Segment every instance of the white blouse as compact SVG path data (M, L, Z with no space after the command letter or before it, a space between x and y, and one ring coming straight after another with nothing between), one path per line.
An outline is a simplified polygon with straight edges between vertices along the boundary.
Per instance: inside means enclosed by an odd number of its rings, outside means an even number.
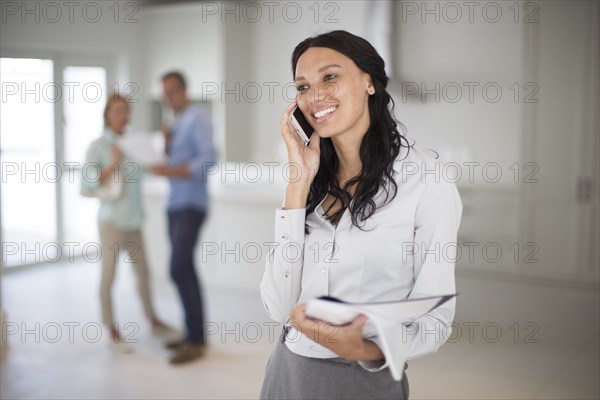
M270 252L260 287L263 304L269 316L280 323L287 323L290 309L315 297L327 295L349 302L389 301L455 293L454 267L457 247L457 234L462 212L462 205L455 183L443 180L440 162L413 146L409 151L404 147L394 164L395 180L398 186L396 197L365 221L362 230L352 225L350 213L346 209L336 229L326 218L321 204L305 219L305 209L277 210L275 225L276 245ZM451 334L456 302L454 298L410 324L401 325L385 332L397 344L395 356L382 362L359 362L362 367L370 371L377 371L394 364L393 370L401 371L405 361L436 352ZM306 357L323 358L339 357L335 353L299 333L292 327L287 335L286 344L291 351ZM375 198L377 204L381 204L384 192L381 188ZM378 337L366 337L381 347ZM305 223L310 230L305 235Z

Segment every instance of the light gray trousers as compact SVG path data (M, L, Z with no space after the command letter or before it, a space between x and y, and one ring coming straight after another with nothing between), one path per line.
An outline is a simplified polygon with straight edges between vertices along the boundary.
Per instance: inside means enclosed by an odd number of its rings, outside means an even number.
M102 267L100 289L100 295L103 323L107 325L111 325L115 323L113 311L112 294L112 286L115 278L116 268L119 261L123 264L128 265L132 265L137 279L137 287L142 303L145 315L151 323L155 315L151 300L150 277L145 255L143 242L140 230L130 231L123 231L116 228L113 224L105 222L100 222L99 227ZM123 251L127 255L122 257Z

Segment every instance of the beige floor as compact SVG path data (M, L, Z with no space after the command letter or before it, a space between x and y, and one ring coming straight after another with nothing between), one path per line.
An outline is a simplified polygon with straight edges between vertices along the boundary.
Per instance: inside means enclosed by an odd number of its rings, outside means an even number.
M2 284L2 301L7 314L7 329L18 332L7 335L1 363L1 399L218 399L257 398L264 369L273 341L280 330L270 326L255 295L207 290L208 321L215 333L209 337L210 347L206 358L189 365L174 368L166 362L169 353L162 348L160 340L152 336L146 323L141 320L141 307L136 297L132 274L126 269L120 271L114 291L115 301L121 324L132 322L129 331L136 352L129 354L119 354L110 347L105 332L95 344L98 303L97 298L98 264L77 263L52 266L5 275ZM407 372L410 380L411 399L596 399L600 398L599 291L491 280L463 276L459 273L457 277L459 296L455 333L437 354L411 361ZM182 318L173 288L167 284L156 284L155 297L159 313L175 326ZM72 342L69 337L69 323L72 327Z

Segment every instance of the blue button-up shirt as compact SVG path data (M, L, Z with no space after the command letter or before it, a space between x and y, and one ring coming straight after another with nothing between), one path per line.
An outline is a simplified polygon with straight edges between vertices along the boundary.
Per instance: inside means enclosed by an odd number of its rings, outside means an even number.
M175 177L170 179L171 190L167 206L168 210L178 210L186 208L192 208L200 210L208 209L207 176L207 172L215 161L215 152L212 137L212 128L209 114L198 105L190 105L185 111L178 115L171 128L171 138L168 152L169 156L168 166L175 166L187 165L192 174L188 177L184 178Z

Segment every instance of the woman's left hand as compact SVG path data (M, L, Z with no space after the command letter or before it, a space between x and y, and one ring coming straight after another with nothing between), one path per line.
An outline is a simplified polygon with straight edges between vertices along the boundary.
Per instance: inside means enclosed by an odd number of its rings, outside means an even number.
M383 353L375 343L363 339L362 329L368 318L363 315L357 316L351 323L341 326L333 325L321 320L313 319L306 317L305 312L306 304L301 304L292 309L290 313L290 325L315 342L329 349L341 357L347 360L357 360L370 361L384 359Z

